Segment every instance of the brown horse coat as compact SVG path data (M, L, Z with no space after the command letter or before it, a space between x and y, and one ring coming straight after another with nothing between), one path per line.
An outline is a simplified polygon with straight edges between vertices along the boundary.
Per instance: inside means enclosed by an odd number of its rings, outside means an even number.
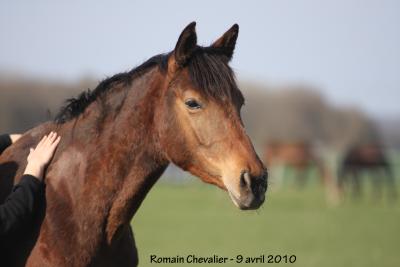
M20 266L137 266L138 259L130 221L151 188L171 162L208 182L227 190L234 203L242 209L257 209L263 202L266 189L266 172L244 130L240 117L240 108L243 103L243 98L235 83L232 71L227 65L233 53L239 27L235 25L210 47L197 47L195 24L191 23L182 33L174 51L166 55L156 56L130 72L118 74L104 81L92 92L82 93L79 98L70 100L55 121L42 124L25 133L21 139L4 152L0 158L1 189L0 202L9 192L13 183L17 183L25 167L29 148L35 146L41 137L51 131L55 131L63 137L45 174L46 198L30 233L24 233L2 253L10 255L11 265Z

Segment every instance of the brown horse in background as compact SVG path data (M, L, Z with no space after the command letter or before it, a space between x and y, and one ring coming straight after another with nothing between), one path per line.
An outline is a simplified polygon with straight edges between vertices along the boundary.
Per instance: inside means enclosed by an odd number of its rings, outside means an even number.
M25 167L29 148L34 146L42 136L54 130L63 138L45 174L46 195L41 212L29 233L24 233L0 253L9 256L10 266L137 266L138 258L130 222L148 192L161 175L170 162L210 183L227 190L234 204L241 209L257 209L263 202L267 184L266 170L254 150L241 122L240 111L244 99L235 82L234 75L228 64L232 56L238 34L238 25L234 26L209 47L198 47L194 22L182 31L174 50L168 54L156 56L129 72L118 74L100 83L94 91L82 93L77 99L72 99L57 117L56 121L43 124L27 132L20 140L5 151L0 158L1 187L0 202L9 194L13 183L17 183Z
M289 167L295 171L296 178L296 182L299 186L303 186L306 182L307 178L307 172L311 166L316 167L319 174L323 182L326 183L331 181L331 177L328 172L322 161L313 150L311 145L307 142L303 141L283 142L276 141L267 143L264 149L264 163L270 168L277 166Z
M350 188L354 197L358 197L361 195L362 181L362 173L368 173L371 175L372 185L373 192L376 198L382 198L383 186L386 183L388 190L390 199L395 199L397 195L394 175L390 164L384 152L383 146L378 143L366 143L368 144L353 145L344 155L342 163L339 169L338 178L338 187L342 195L347 184Z
M326 163L319 154L316 153L311 144L305 141L297 140L290 142L276 141L267 143L264 148L264 162L268 168L274 172L273 176L275 180L271 182L278 188L285 180L288 168L294 171L295 180L294 181L298 188L303 188L306 184L309 178L309 172L310 168L315 168L322 184L324 188L326 200L329 205L337 205L339 202L339 196L337 186L334 178ZM280 173L276 171L281 171Z

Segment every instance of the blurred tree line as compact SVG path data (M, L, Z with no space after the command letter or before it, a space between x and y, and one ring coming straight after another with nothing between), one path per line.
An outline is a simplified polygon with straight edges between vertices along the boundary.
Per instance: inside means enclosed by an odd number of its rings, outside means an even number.
M317 89L310 86L296 85L279 88L270 88L265 86L248 83L241 83L240 87L246 99L246 103L242 110L243 120L248 132L256 147L261 148L266 142L275 141L286 142L301 141L331 149L341 150L355 143L377 141L382 136L383 142L393 148L400 148L400 127L398 122L381 120L377 121L370 118L359 109L333 106L319 93ZM17 77L6 77L4 75L0 77L0 132L23 132L42 122L52 119L67 98L74 97L82 91L96 86L97 82L93 79L83 79L75 83L64 83L57 81L42 80Z
M0 76L0 133L23 132L35 126L40 123L53 119L61 107L64 103L66 99L77 96L82 91L96 86L96 82L91 79L83 79L76 83L65 83L57 81L45 80L14 76L8 77Z
M246 127L253 138L257 142L303 142L323 147L329 149L342 150L352 145L374 142L390 142L392 146L395 140L383 140L381 125L371 118L364 112L356 107L340 107L331 105L313 86L294 85L278 88L270 88L263 86L251 84L242 84L241 87L246 99L246 104L243 110L243 117Z

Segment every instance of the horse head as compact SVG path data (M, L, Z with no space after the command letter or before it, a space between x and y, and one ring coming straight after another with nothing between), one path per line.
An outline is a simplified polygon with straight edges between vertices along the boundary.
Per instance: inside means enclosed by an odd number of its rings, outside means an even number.
M206 47L198 46L194 22L186 27L181 34L173 51L169 54L167 66L168 83L163 92L162 100L159 104L156 112L159 122L157 130L161 146L167 158L181 168L199 177L205 182L217 185L221 188L227 190L234 204L241 209L257 209L264 202L267 185L267 173L265 168L256 153L250 140L245 131L240 112L241 108L244 103L244 98L236 83L233 71L228 64L232 57L238 35L239 28L236 23L224 34L210 46Z

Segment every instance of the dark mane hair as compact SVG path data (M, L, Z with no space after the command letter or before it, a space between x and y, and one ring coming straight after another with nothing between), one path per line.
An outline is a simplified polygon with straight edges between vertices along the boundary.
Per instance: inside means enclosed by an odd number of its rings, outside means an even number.
M144 73L150 68L157 65L164 73L167 69L167 63L168 55L161 54L153 57L148 60L141 65L127 72L120 73L115 75L100 82L97 87L93 90L88 89L80 94L78 97L74 98L67 99L65 106L62 107L58 113L55 118L55 122L60 124L70 120L76 117L82 113L91 103L98 99L98 97L108 90L108 89L117 84L122 84L127 86L136 78L140 76Z
M202 93L208 97L211 97L218 101L219 100L233 99L238 101L239 105L242 105L244 101L244 97L236 85L235 76L233 71L228 64L230 59L222 49L210 47L197 47L187 64L189 75L194 86Z
M208 47L202 47L198 46L194 53L186 65L191 81L198 90L205 95L218 100L231 99L237 99L241 105L245 100L236 84L234 74L232 70L228 65L229 59L224 52L219 49ZM117 74L100 82L94 90L89 89L81 93L78 97L67 99L66 103L55 117L55 122L61 124L66 122L82 114L86 107L96 100L105 92L117 84L121 84L125 86L129 86L133 80L142 75L148 70L156 65L164 74L168 67L168 58L171 53L157 55L151 58L139 66L127 72Z

